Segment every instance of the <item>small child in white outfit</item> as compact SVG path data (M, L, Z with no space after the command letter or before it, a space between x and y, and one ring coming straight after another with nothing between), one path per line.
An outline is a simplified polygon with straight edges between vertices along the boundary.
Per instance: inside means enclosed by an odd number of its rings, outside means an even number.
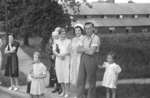
M102 86L106 87L106 98L110 98L110 94L112 91L112 98L116 98L116 90L117 86L118 76L121 71L121 70L120 66L115 63L114 60L115 54L111 52L107 55L106 61L101 67L99 64L99 68L105 68L105 72L103 77Z
M40 59L40 53L39 52L35 52L33 56L34 63L33 64L32 72L30 74L31 78L30 76L31 80L30 78L31 82L31 84L30 93L32 98L36 98L34 97L38 98L43 97L45 90L46 84L45 83L45 79L47 75L47 70L45 66L42 62L41 63L39 57Z

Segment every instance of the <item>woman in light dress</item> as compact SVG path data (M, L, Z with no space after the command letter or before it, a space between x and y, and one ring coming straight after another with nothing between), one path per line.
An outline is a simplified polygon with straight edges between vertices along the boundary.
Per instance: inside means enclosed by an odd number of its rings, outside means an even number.
M69 50L69 46L71 42L68 38L67 40L65 29L62 28L59 33L60 38L59 39L55 45L53 49L53 53L54 53L56 57L55 64L56 73L58 81L61 85L63 92L59 95L61 96L68 97L68 95L66 89L68 88L69 80L69 67L70 61Z
M39 52L35 52L33 56L33 59L34 61L32 70L30 74L31 78L31 86L30 93L32 98L39 98L43 96L45 91L46 86L45 82L46 83L45 79L47 75L47 70L45 66L42 62L41 63L39 57L40 59L40 53Z
M1 37L0 40L0 73L2 69L2 56L1 49L3 48L1 48L3 44ZM1 81L0 79L0 83L1 85Z
M72 40L70 47L71 62L70 71L70 82L72 85L76 85L76 84L78 77L79 68L81 56L81 52L80 54L77 50L79 46L81 46L84 39L83 30L81 26L76 26L75 29L75 36Z
M99 66L99 68L105 68L105 72L103 77L102 86L104 86L106 89L106 98L111 98L110 96L112 91L112 98L117 98L116 97L116 91L118 79L118 76L121 71L121 67L117 64L114 62L115 56L116 55L112 52L110 52L107 56L106 60L108 61L104 62L103 66Z

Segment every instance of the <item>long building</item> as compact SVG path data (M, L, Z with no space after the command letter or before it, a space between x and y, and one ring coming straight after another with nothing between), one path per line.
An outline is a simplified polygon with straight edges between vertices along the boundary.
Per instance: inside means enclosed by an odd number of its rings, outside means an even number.
M76 18L74 19L77 20L72 23L79 23L83 24L86 22L93 22L98 29L98 32L105 33L128 33L132 32L136 33L141 32L150 32L150 4L145 4L127 3L120 4L116 3L92 3L90 8L84 4L81 5L77 14L73 14L73 10L69 10L70 15L71 15Z

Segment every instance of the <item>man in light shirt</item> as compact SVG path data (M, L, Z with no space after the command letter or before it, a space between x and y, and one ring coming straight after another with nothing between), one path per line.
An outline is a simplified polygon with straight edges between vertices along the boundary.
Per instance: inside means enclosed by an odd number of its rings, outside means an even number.
M96 98L96 75L97 65L97 61L96 61L98 56L97 54L99 53L100 39L95 33L94 30L95 32L94 24L90 22L86 22L88 23L85 23L85 31L86 33L85 38L83 42L83 45L78 48L78 51L82 53L82 55L80 65L78 78L77 85L79 90L78 94L78 98L82 98L82 96L84 96L86 80L89 85L88 93L87 98Z

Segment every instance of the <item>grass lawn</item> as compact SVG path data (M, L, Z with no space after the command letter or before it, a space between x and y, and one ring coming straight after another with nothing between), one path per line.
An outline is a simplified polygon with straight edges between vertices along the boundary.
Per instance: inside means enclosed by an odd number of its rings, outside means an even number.
M143 85L140 85L136 84L138 85L132 84L130 85L118 85L117 93L117 97L115 98L150 98L150 94L149 93L150 89L150 85L145 85L147 84ZM98 87L97 90L97 97L95 98L106 98L106 97L105 94L106 96L106 91L104 87Z
M122 35L118 34L108 35L101 35L101 39L100 58L100 63L101 65L103 61L104 62L106 54L110 51L115 51L117 55L116 61L122 68L123 69L121 74L120 77L121 78L149 78L150 76L149 69L150 71L150 50L149 52L150 46L150 34L146 33L147 34L142 33L140 34L126 34ZM31 38L30 41L31 46L29 47L22 46L22 49L31 56L35 50L38 50L40 46L39 44L40 40L39 38ZM48 67L49 65L48 59L46 53L42 52L42 60ZM102 79L103 71L105 70L98 70L97 75L98 80L100 80Z

